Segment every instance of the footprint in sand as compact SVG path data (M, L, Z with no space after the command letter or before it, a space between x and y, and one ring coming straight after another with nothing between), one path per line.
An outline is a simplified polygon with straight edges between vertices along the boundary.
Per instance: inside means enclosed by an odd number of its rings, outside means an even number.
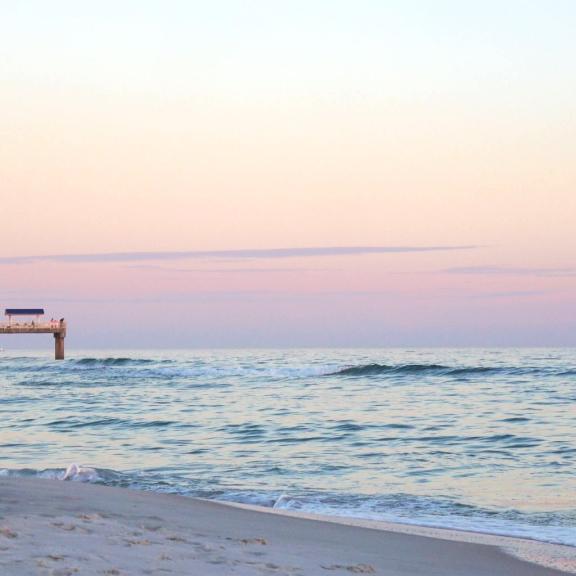
M73 576L73 575L78 573L79 569L75 567L71 568L65 568L52 570L50 573L50 576Z
M7 527L0 527L0 535L4 536L5 538L14 539L18 537L18 534L14 531Z
M247 539L242 539L239 541L243 544L249 544L266 545L268 544L266 539L262 538L249 538Z
M149 540L145 539L126 539L124 540L127 546L144 545L150 545L151 543Z
M187 541L186 539L179 536L173 535L169 536L166 536L166 539L173 542L177 542L186 543Z
M246 538L240 539L230 538L226 538L227 540L247 545L252 544L263 545L267 545L268 543L266 539L264 538Z
M53 522L52 525L66 531L72 531L76 530L77 526L73 524L66 524L63 522Z
M78 515L78 518L86 522L91 522L97 520L102 519L102 516L96 513L92 514L82 514Z
M162 528L162 526L158 525L144 525L140 527L144 530L152 532L157 532L161 530Z
M373 574L376 572L373 566L368 564L346 565L341 565L335 564L327 566L323 565L321 567L325 570L342 570L347 571L352 573Z

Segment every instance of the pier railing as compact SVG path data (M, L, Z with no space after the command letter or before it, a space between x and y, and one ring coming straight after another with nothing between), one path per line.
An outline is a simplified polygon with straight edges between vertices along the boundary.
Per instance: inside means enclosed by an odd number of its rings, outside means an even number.
M54 321L44 322L31 321L29 322L0 322L0 334L37 334L50 333L54 335L55 345L55 359L59 360L64 358L64 340L66 336L66 332L67 326L65 321Z
M30 321L32 322L0 322L0 329L8 331L12 330L15 332L20 331L27 331L34 332L39 331L60 332L65 329L67 323L58 321L40 322Z

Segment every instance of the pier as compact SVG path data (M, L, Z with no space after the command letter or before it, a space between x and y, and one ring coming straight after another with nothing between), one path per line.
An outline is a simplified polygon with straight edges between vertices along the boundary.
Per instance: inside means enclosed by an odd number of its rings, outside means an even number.
M5 314L8 318L8 322L4 322L0 323L0 334L53 334L55 347L55 360L63 360L65 355L64 341L66 336L67 325L63 318L59 320L52 320L48 322L38 320L44 313L44 309L6 309ZM14 317L18 318L31 316L35 318L34 320L28 320L24 322L18 321L13 321Z

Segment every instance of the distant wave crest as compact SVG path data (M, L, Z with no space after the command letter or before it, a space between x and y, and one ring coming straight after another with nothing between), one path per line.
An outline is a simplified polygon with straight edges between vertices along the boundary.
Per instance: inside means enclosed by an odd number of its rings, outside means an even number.
M447 367L433 364L427 365L414 364L402 365L386 365L375 363L356 366L349 366L329 374L329 375L352 376L371 376L395 373L407 373L411 374L425 372L433 372L450 370Z
M88 357L73 360L74 364L85 366L111 366L142 365L158 363L158 360L139 358L116 357L100 358L92 358Z
M348 366L327 374L327 376L364 377L387 375L412 375L421 374L455 376L466 376L498 374L516 375L531 374L545 374L550 371L532 367L493 367L487 366L453 367L436 364L417 364L387 365L375 363L368 364L355 366ZM561 375L569 375L571 372L565 372Z

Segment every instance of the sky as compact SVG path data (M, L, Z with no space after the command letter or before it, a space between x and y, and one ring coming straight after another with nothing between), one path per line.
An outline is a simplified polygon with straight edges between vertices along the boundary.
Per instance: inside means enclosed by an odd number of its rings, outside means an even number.
M48 316L68 318L68 348L272 347L277 346L576 346L576 58L576 4L571 0L519 0L472 2L457 0L213 0L99 0L0 0L0 307L45 307ZM37 337L3 337L0 346L43 346Z

